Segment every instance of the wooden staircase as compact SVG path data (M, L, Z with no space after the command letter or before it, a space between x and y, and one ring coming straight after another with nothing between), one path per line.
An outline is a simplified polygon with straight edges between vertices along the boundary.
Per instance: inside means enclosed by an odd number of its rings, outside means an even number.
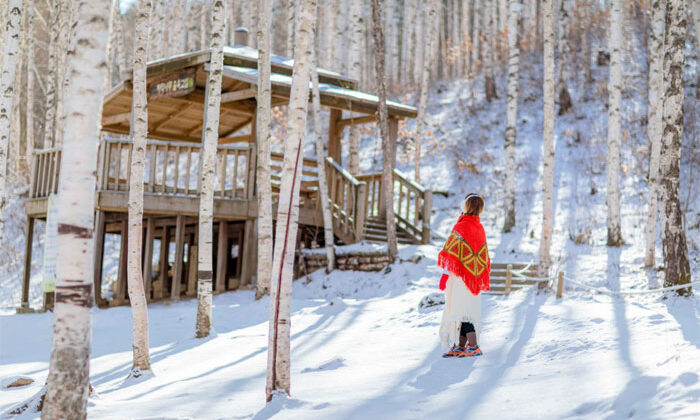
M387 235L386 222L384 219L378 218L370 218L366 220L363 234L362 236L363 240L370 242L379 242L383 243L387 242ZM396 230L398 244L412 244L416 243L415 238L410 235L407 231L397 226L397 232Z

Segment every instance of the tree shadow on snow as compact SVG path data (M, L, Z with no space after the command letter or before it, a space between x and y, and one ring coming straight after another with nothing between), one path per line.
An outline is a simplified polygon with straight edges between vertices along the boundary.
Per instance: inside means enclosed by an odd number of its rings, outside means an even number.
M667 307L668 312L675 320L678 324L682 332L684 339L700 350L700 301L697 296L685 297L674 296L663 301Z

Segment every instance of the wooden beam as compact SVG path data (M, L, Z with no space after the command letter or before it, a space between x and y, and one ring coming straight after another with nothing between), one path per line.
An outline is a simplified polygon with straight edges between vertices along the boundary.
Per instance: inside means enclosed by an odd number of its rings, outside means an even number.
M250 120L246 121L235 126L230 130L222 135L221 137L224 138L228 137L242 129L253 122L255 118L254 114Z
M343 119L337 122L339 130L343 130L347 126L363 124L377 121L377 115L367 115L360 117Z
M328 140L328 156L332 158L337 164L342 165L341 148L340 139L342 132L342 128L338 124L342 117L342 111L333 108L330 113Z
M184 215L178 215L176 219L176 232L175 236L176 246L175 258L173 270L173 277L171 291L171 299L178 300L180 296L182 278L184 251Z
M219 145L226 144L230 144L242 142L250 142L253 140L253 136L250 134L245 134L247 135L243 135L232 137L223 137L218 139L218 143Z
M240 285L247 285L252 283L252 278L257 272L257 222L253 219L245 222L243 245L241 273L241 280Z
M146 225L145 246L143 266L143 276L145 293L147 300L151 301L152 277L152 269L153 245L155 233L155 222L153 217L148 217Z
M166 124L174 119L175 119L182 115L183 113L188 111L193 105L193 103L187 103L182 105L174 112L169 114L164 118L156 123L152 128L149 128L149 133L157 131L161 128Z
M253 98L255 98L257 91L256 87L251 87L251 88L240 90L222 93L221 98L221 102L224 103L233 102Z
M105 127L107 126L129 122L131 117L131 112L127 112L108 116L104 116L102 120L102 126Z
M113 300L115 304L120 304L125 302L125 298L127 286L127 269L128 247L128 222L125 217L121 222L120 236L121 236L120 254L117 281L117 285L116 296Z
M157 287L154 288L154 299L159 299L163 297L165 288L165 284L168 278L168 260L169 242L168 227L164 225L160 243L159 279L158 277Z

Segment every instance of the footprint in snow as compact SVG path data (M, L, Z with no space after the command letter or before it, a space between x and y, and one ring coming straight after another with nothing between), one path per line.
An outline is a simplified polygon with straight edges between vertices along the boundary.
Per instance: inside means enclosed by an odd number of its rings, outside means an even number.
M335 358L320 365L320 366L313 368L306 368L301 371L301 373L324 371L335 370L342 367L346 366L345 359L341 358Z

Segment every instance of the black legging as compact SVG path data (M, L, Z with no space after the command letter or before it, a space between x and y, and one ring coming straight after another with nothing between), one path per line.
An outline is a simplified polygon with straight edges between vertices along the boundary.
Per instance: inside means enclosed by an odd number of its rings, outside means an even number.
M460 336L466 337L467 333L474 332L475 332L475 329L473 324L469 322L461 322Z

